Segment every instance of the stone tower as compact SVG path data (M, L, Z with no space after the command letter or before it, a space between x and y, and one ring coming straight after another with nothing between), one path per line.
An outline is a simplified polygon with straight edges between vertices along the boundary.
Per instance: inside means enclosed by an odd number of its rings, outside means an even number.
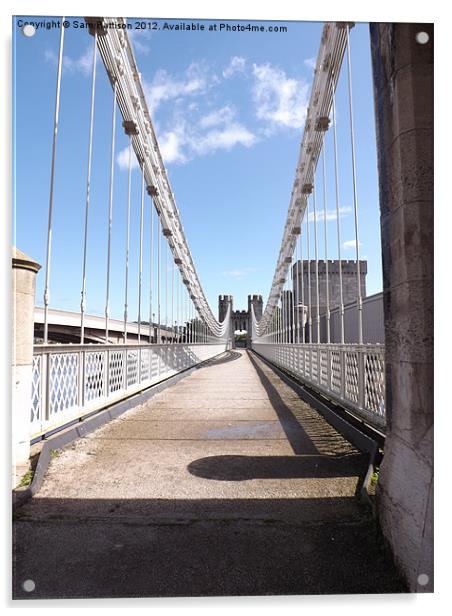
M252 318L251 311L251 306L253 306L255 316L258 321L262 317L263 309L263 300L261 295L253 294L248 296L248 318L247 341L247 345L250 349L251 343L252 324L251 319Z
M222 322L226 316L229 305L231 305L231 312L233 309L233 295L219 295L218 303L218 307L219 321Z
M328 284L330 309L340 306L340 293L339 260L318 260L319 284L319 315L326 313L327 302L326 297L326 270L328 264ZM301 287L302 281L304 290L304 305L308 305L308 271L310 270L310 281L312 314L315 315L317 303L316 274L316 260L303 261L303 268L300 259L292 267L295 292L297 288L295 281L299 280L299 298L296 303L301 303L302 294ZM358 286L357 281L357 260L341 260L342 274L343 300L344 305L356 302ZM360 260L360 282L362 298L366 297L367 260Z
M251 318L251 307L253 304L255 316L258 320L262 317L263 309L263 300L261 295L252 294L254 295L248 295L248 308L249 318Z

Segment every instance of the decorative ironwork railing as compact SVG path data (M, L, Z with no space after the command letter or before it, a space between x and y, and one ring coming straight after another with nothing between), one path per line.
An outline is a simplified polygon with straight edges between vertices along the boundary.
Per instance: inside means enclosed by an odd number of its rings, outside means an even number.
M371 425L379 429L385 429L385 388L384 345L320 344L311 343L299 344L274 344L254 341L252 349L272 363L280 367L327 397L353 411Z
M32 390L30 416L32 440L49 432L128 397L193 366L220 354L228 348L228 342L223 340L215 343L132 345L119 344L97 345L36 345L34 351L32 374Z

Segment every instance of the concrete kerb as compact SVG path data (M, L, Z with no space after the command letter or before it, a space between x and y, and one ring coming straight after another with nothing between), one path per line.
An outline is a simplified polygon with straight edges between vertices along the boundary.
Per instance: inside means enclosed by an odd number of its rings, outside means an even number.
M78 438L83 437L129 410L146 402L155 395L175 384L195 371L206 366L212 360L226 355L231 351L224 351L158 383L113 405L77 422L71 426L62 429L54 435L44 441L34 473L32 481L29 486L13 489L13 512L38 492L42 485L46 471L52 458L52 452L60 449L68 445Z
M364 434L354 426L336 413L318 398L306 390L300 382L296 380L293 376L274 365L265 358L255 351L248 349L249 356L255 366L254 354L269 367L307 403L320 413L330 425L339 432L351 443L359 450L369 455L369 461L367 470L360 486L358 486L357 495L370 506L374 518L376 514L375 505L370 496L368 490L371 478L375 470L376 463L378 452L378 444L368 436Z

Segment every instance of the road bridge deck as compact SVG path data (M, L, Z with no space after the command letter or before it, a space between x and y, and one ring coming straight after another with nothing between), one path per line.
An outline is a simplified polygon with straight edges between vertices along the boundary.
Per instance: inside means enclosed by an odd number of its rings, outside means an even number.
M354 497L367 466L367 460L256 356L237 350L224 354L135 409L72 444L53 459L40 492L19 510L15 531L17 549L15 569L16 597L89 597L286 594L393 592L404 590L390 560L382 550L370 514ZM26 579L34 579L37 588L30 596L19 586Z

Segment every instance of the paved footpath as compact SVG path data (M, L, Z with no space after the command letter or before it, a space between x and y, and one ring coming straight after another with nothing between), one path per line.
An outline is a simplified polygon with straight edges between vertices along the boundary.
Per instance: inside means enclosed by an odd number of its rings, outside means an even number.
M143 404L69 446L53 459L40 492L19 510L14 527L15 551L15 598L57 598L293 594L404 592L389 557L384 553L368 510L358 503L354 493L366 467L366 459L257 357L238 350L224 354ZM22 589L24 580L34 580L35 590L29 594Z

